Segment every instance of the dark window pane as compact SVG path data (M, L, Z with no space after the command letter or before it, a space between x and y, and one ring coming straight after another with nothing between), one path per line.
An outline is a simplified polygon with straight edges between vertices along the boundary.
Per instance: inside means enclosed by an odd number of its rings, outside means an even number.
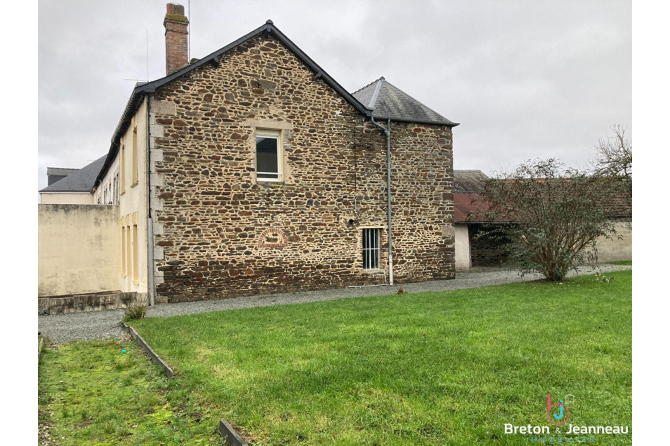
M275 173L275 175L268 175L258 174L258 178L277 178L278 168L277 144L278 140L274 138L256 137L257 159L257 172Z

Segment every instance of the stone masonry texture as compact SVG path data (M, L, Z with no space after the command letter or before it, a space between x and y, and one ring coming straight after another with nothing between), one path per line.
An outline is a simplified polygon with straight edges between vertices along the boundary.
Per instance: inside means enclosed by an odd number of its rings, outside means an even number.
M386 139L383 133L272 36L265 33L242 44L222 56L217 64L206 64L157 89L153 97L151 155L156 182L152 180L153 214L155 225L157 302L178 302L267 293L329 288L383 283L384 275L363 270L362 227L381 227L381 269L387 269L386 172ZM391 122L394 278L397 283L454 278L452 130L445 126ZM282 131L284 176L282 183L257 182L255 176L255 129L272 129Z

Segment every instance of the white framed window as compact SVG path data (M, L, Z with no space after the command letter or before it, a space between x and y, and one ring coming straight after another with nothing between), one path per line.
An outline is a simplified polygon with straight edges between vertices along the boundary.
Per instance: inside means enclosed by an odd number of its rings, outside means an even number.
M281 136L280 130L256 129L255 135L256 165L256 177L258 182L279 182L283 181L283 154Z
M363 269L367 270L372 269L379 269L380 265L380 240L381 228L362 228L362 247Z

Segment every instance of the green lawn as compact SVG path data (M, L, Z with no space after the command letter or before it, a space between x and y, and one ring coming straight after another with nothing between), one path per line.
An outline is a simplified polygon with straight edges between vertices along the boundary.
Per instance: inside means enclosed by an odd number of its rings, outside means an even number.
M147 386L168 387L173 397L169 404L180 404L183 397L210 409L210 431L216 427L216 417L223 416L257 444L325 444L414 445L530 444L531 436L504 434L504 424L549 426L546 413L547 392L554 402L570 393L576 400L569 404L570 423L588 426L631 425L632 349L632 274L628 271L607 274L616 278L610 283L597 282L593 276L576 278L561 284L536 282L438 293L408 294L251 309L136 321L131 323L176 372L174 384L165 385L160 377L152 375ZM590 444L631 444L631 435L599 435Z
M183 390L180 382L168 380L133 341L106 340L65 344L46 348L40 361L39 380L40 445L109 445L130 444L145 445L201 444L220 445L224 442L216 431L219 408L212 413L208 406L201 403L196 395L190 395Z

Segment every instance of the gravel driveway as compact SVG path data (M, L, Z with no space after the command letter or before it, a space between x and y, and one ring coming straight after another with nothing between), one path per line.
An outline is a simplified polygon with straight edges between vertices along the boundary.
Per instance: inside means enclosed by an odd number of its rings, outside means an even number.
M411 293L472 288L516 282L537 280L542 277L538 274L527 275L522 278L516 270L492 268L457 273L455 279L397 285L392 287L377 287L349 288L320 291L313 291L233 298L220 300L164 304L149 308L147 317L161 317L254 307L322 301L369 296L395 294L400 287ZM123 333L119 325L125 311L120 309L83 313L39 316L38 324L41 334L49 337L52 342L60 343L72 340L81 340L119 336ZM603 272L631 269L632 266L600 265ZM577 274L591 274L595 271L589 267L581 267Z

